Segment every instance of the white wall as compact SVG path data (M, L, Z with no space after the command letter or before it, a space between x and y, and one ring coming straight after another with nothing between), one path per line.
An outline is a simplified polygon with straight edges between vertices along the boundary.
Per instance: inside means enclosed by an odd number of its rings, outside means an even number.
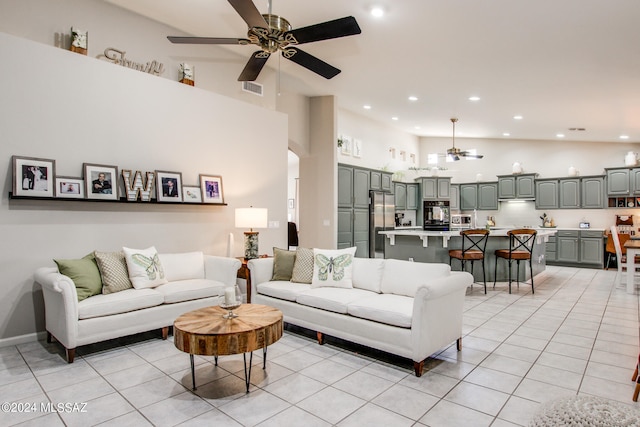
M418 166L420 145L418 137L398 130L390 126L372 120L365 116L353 113L343 109L338 109L338 135L347 136L352 139L359 139L362 143L362 156L358 158L351 155L345 155L338 149L338 162L367 168L385 170L392 172L401 172L393 177L399 181L406 181L411 174L407 172L408 167ZM400 154L402 150L406 153L404 161ZM411 160L411 154L415 154L415 164ZM395 148L395 159L390 150Z
M0 127L3 139L0 149L3 169L0 174L0 230L4 243L0 249L0 275L3 285L0 290L0 338L15 337L44 330L41 292L32 279L36 267L53 265L52 258L79 258L94 250L116 250L123 246L140 247L156 246L160 252L200 250L210 254L225 255L228 232L234 232L236 242L242 242L242 231L234 228L234 208L252 206L269 208L269 219L280 223L280 229L260 230L260 252L270 252L271 246L286 246L287 161L287 119L285 115L196 88L53 47L0 33L0 55L7 66L0 68ZM56 159L57 175L82 176L82 162L116 165L119 169L176 171L182 173L183 184L196 185L199 173L222 175L226 206L190 206L109 204L90 202L34 201L8 200L12 175L10 159L12 155ZM242 254L242 245L236 245L236 255Z

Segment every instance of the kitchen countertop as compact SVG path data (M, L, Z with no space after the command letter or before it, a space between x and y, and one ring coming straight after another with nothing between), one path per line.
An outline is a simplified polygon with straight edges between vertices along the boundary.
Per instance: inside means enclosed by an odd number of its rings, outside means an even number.
M386 236L390 241L390 245L395 245L395 236L414 236L420 238L423 242L423 247L428 247L428 241L429 237L434 238L441 237L443 240L443 247L447 247L449 239L452 237L460 237L460 230L440 231L434 231L419 229L396 229L392 230L379 231L378 233ZM537 239L541 239L548 240L548 236L555 235L559 229L556 228L534 228L537 232ZM494 228L491 228L489 238L494 237L506 237L508 230L513 229L513 227L498 227Z

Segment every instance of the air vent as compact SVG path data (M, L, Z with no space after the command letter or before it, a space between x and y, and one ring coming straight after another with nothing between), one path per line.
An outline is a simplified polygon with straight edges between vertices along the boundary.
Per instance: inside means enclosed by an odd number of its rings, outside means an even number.
M571 131L586 131L586 128L582 127L572 127L568 129Z
M242 84L242 90L248 92L252 93L256 95L263 96L263 85L253 82L247 81L243 81Z

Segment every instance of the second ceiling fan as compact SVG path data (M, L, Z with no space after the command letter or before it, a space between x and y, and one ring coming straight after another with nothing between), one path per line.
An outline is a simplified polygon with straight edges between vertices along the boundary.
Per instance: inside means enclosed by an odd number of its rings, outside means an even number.
M484 157L481 155L475 154L469 151L463 150L455 146L455 125L458 120L457 118L451 118L450 120L452 123L453 127L452 148L447 149L446 156L449 159L456 161L460 160L461 157L481 159Z
M281 50L283 57L292 61L327 79L335 77L341 70L293 46L306 43L360 34L361 30L353 16L346 17L305 27L294 29L286 19L280 16L271 14L271 4L269 0L269 14L261 14L251 0L228 0L231 5L248 25L247 38L189 37L167 36L172 43L193 44L221 44L256 45L261 48L250 57L237 81L255 81L271 54Z

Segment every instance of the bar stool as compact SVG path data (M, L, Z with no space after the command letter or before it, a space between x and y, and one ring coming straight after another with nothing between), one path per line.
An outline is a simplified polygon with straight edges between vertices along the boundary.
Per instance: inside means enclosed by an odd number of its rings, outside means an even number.
M494 274L494 288L497 277L497 264L499 258L508 260L508 268L509 292L511 295L512 271L512 261L515 260L517 264L517 272L516 281L519 288L519 271L520 261L528 259L531 273L531 279L532 293L534 293L534 287L532 267L532 256L533 248L537 231L533 229L525 228L527 229L517 229L506 231L509 238L509 249L499 249L494 252L496 257ZM525 278L526 276L526 266L525 268Z
M462 241L461 249L449 250L450 266L454 258L461 261L462 270L465 271L465 265L467 261L471 261L471 273L473 276L473 271L474 261L481 261L483 273L484 293L486 294L487 292L484 255L490 231L486 229L470 229L461 231Z

